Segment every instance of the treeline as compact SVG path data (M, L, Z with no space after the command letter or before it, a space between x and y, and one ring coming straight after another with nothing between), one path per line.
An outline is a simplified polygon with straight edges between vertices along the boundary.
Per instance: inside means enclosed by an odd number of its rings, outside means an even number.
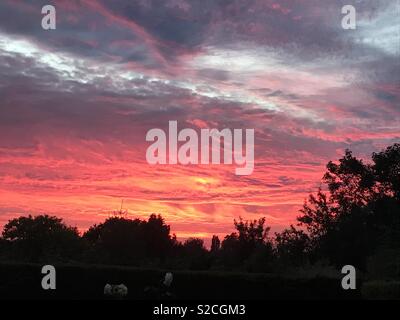
M151 215L148 220L130 219L119 216L108 218L102 223L92 226L81 236L75 227L68 226L59 218L45 215L22 217L10 220L4 227L0 241L0 256L2 260L38 262L76 262L126 265L175 269L210 270L236 270L252 272L281 272L290 268L308 267L324 263L336 268L348 264L381 277L400 278L400 144L394 144L383 151L372 155L372 161L365 163L347 150L344 157L337 162L329 162L323 180L325 187L307 199L298 217L298 224L279 233L271 234L265 218L252 221L234 220L235 231L221 239L214 235L210 251L206 249L202 239L191 238L182 243L178 241L160 215Z

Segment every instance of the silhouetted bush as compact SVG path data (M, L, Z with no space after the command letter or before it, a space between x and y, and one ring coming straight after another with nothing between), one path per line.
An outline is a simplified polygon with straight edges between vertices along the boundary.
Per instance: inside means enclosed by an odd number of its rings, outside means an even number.
M276 254L281 263L292 265L302 265L308 262L308 256L310 248L310 239L308 235L302 230L297 230L292 224L289 229L285 229L280 233L275 233L275 238Z
M10 220L4 227L2 234L3 240L3 246L8 249L8 258L25 261L31 261L35 262L42 261L62 261L76 259L80 256L82 245L77 228L67 226L62 220L54 216L40 215L35 217L29 216L27 217L21 217Z
M203 239L195 238L188 238L182 246L182 250L183 258L186 263L187 269L194 270L205 270L209 269L210 265L210 257L209 253L205 247Z
M90 227L88 231L84 233L83 238L86 241L88 253L87 257L89 261L110 264L122 264L139 265L156 261L159 262L163 261L167 256L171 254L175 244L176 239L170 235L170 227L165 224L162 216L151 215L147 222L139 219L128 219L121 217L115 217L109 218L103 223Z
M271 239L267 238L270 228L265 225L265 218L251 221L244 221L241 217L238 221L234 220L234 224L237 231L225 237L219 251L219 260L226 269L240 269L255 272L266 271L273 258L273 247Z

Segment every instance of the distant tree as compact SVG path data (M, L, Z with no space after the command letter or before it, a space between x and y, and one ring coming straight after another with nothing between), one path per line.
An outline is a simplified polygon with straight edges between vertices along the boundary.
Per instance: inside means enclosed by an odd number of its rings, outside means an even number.
M257 220L245 221L240 217L238 221L234 219L234 224L236 229L238 233L238 240L240 244L241 249L241 257L245 259L250 255L255 248L261 245L267 245L272 247L270 242L268 238L268 234L270 230L270 227L265 226L266 218L261 218Z
M203 270L209 268L209 259L208 252L204 245L204 240L197 238L189 238L184 242L182 247L185 260L186 260L188 268L194 270Z
M10 243L9 247L12 251L13 258L34 262L43 261L67 260L75 258L79 256L81 248L81 244L78 230L74 227L67 226L62 220L54 216L42 215L34 217L30 215L27 217L21 217L10 220L4 227L2 234L4 240Z
M204 245L204 241L202 239L198 238L189 238L184 242L183 247L187 254L192 255L205 252L206 251L207 251Z
M265 218L261 218L257 220L245 221L240 217L238 221L234 219L234 224L237 231L225 237L222 243L221 250L221 256L225 265L231 267L242 265L246 260L251 258L251 265L257 264L261 259L263 263L272 257L273 251L272 243L268 236L270 227L265 226Z
M213 235L211 243L211 253L217 253L220 249L221 243L218 236L214 235Z
M133 220L115 216L107 219L102 223L90 227L87 232L84 233L83 238L86 242L88 246L89 257L97 262L113 264L137 264L141 260L145 253L145 246L142 226L143 222L137 218Z
M151 214L147 222L143 224L144 229L143 232L145 237L146 249L146 255L151 258L164 257L169 254L173 245L176 240L175 237L170 235L170 226L165 224L164 219L159 215Z
M232 233L229 235L225 236L224 240L222 242L221 246L220 255L222 262L223 265L228 268L233 268L241 263L241 258L240 253L241 255L240 245L237 233Z
M295 265L303 264L307 258L307 253L309 249L309 242L310 240L307 234L302 230L297 230L292 224L289 229L285 229L280 233L275 233L275 238L277 257L285 262Z
M241 216L238 221L234 220L235 227L238 232L238 237L240 241L251 244L264 243L267 239L270 228L265 226L265 219L264 217L257 220L244 221Z
M143 221L139 219L130 219L122 217L115 217L109 218L103 223L90 227L83 237L88 245L90 258L103 263L124 264L130 264L139 265L146 261L160 261L170 254L176 242L176 238L170 235L170 227L166 224L161 216L151 215L147 221Z

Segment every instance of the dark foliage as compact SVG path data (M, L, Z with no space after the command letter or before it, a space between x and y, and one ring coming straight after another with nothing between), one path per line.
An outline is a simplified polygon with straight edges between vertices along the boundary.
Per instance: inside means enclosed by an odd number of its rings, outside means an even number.
M41 215L34 217L30 216L26 217L21 217L10 220L4 227L2 234L2 247L7 249L4 253L10 258L26 261L38 262L50 259L53 261L74 259L78 258L82 249L82 243L77 229L66 225L57 217L45 215Z
M333 265L340 266L347 264L352 264L363 270L367 270L369 257L379 254L379 250L390 248L394 252L400 257L400 200L399 195L400 173L400 144L395 144L384 151L372 154L372 164L366 164L353 156L351 152L347 150L345 156L337 163L329 162L327 166L328 170L323 179L328 187L328 192L324 193L320 190L316 196L311 195L301 211L302 215L298 219L300 225L306 228L310 236L310 248L314 259L328 258ZM392 276L399 277L399 270Z
M166 224L161 216L151 215L147 221L143 221L139 219L132 220L121 217L115 217L109 218L103 223L91 227L88 231L84 233L83 238L87 244L88 258L91 262L98 262L110 264L122 264L139 265L151 261L159 262L164 261L166 257L170 255L176 243L175 237L170 235L170 227Z
M302 230L297 230L292 224L289 229L286 229L280 233L275 233L276 251L276 255L282 262L287 263L293 265L299 265L304 264L307 260L307 256L309 252L310 239L308 235Z
M237 231L225 237L220 250L220 260L225 268L232 269L241 269L245 268L248 271L253 271L258 272L265 271L273 257L273 249L272 242L268 237L270 227L265 226L265 218L252 221L244 221L241 217L239 221L234 220L234 224Z

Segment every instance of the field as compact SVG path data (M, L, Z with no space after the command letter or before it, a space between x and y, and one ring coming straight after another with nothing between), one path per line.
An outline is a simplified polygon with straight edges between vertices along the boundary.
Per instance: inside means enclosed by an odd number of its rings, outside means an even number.
M104 299L103 288L106 283L116 284L123 283L127 286L129 291L126 298L139 300L157 298L153 295L149 295L145 288L159 286L166 270L148 270L126 267L90 265L56 265L57 290L43 290L41 286L41 265L29 264L1 263L0 268L0 299ZM357 281L357 290L342 290L340 278L317 277L311 278L297 278L277 276L272 274L252 274L244 273L176 271L170 290L174 298L182 300L203 299L243 299L247 300L286 299L361 299L362 281Z

